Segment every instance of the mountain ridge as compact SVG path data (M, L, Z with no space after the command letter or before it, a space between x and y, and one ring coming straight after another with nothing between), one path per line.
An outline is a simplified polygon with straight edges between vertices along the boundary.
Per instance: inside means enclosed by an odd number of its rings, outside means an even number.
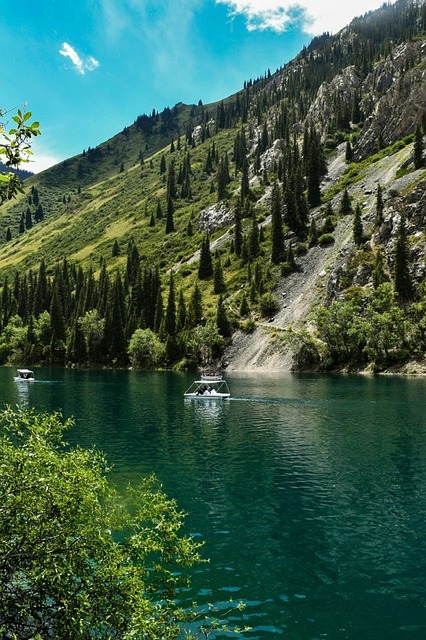
M123 320L126 327L119 358L108 356L103 364L126 364L125 347L136 329L155 329L141 316L140 304L135 318L129 255L137 249L139 270L159 269L162 305L170 305L169 273L174 273L176 292L189 307L198 281L204 286L200 327L217 317L223 303L230 331L220 331L227 347L223 358L235 367L238 343L254 343L262 332L294 328L294 343L284 345L274 335L264 343L263 352L275 351L274 357L289 366L301 366L296 349L318 351L307 367L341 366L335 357L324 355L324 340L313 340L315 322L309 318L310 309L344 295L331 266L324 269L323 258L345 250L352 260L366 260L371 266L380 240L387 259L387 281L392 280L396 223L374 223L378 183L365 177L378 166L386 166L386 155L398 162L382 179L386 202L407 209L409 194L416 194L416 183L422 184L424 168L413 167L425 133L426 11L421 3L402 0L356 19L336 36L326 34L317 38L295 58L272 74L246 82L242 90L212 105L176 105L159 113L138 116L133 123L111 139L27 180L27 193L17 202L1 208L0 239L12 236L0 246L0 276L18 280L14 293L15 301L3 301L0 342L12 318L18 316L26 328L33 312L13 313L25 306L21 298L33 299L42 262L49 280L43 310L51 315L59 264L64 259L86 270L82 278L100 277L105 267L110 278L123 277ZM80 303L76 271L72 276L69 310L62 309L65 325L60 350L46 347L42 360L87 363L87 353L78 361L66 351L72 328L93 309L101 313L98 302ZM300 302L293 304L293 315L283 311L283 295L293 279L302 282L301 271L316 254L329 283L323 288L336 292L325 297L312 287L305 290L306 309L295 318ZM193 365L206 358L200 349L188 348L189 334L197 326L165 330L165 320L154 330L167 345L175 339L187 345L169 351L166 361L170 364ZM206 233L225 282L219 294L214 274L201 279L198 268ZM371 235L368 251L352 245L352 220L358 204L362 208L361 222ZM412 239L410 270L418 299L423 275L419 266L424 253L419 241ZM274 219L274 192L278 199L284 234L277 258ZM339 211L345 190L354 204L349 216ZM406 175L403 198L390 194ZM422 221L409 222L410 237L420 233ZM0 347L3 361L17 359L12 350ZM314 243L312 227L316 225L321 232ZM216 347L206 355L218 358ZM372 269L363 286L368 288ZM366 354L367 345L356 348ZM51 325L50 339L56 335Z

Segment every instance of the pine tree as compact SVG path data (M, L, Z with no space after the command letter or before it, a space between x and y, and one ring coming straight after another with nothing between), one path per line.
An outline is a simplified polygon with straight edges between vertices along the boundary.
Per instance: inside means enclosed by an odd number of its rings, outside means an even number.
M52 333L52 340L56 342L65 340L66 333L64 315L60 290L60 281L55 277L50 308L50 313Z
M408 245L405 218L402 214L400 222L395 250L394 271L394 281L395 289L401 302L406 302L413 298L413 289L409 269Z
M7 243L9 241L12 239L12 235L11 232L10 227L7 227L5 239Z
M162 324L164 315L164 311L162 295L160 287L158 288L157 297L155 307L155 315L153 324L153 328L156 334L160 334ZM151 326L148 324L147 322L147 326Z
M126 325L125 307L122 282L118 272L113 283L105 320L105 344L108 360L113 363L121 363L125 362L126 352L125 334L124 329Z
M252 221L251 226L249 234L249 249L250 259L253 260L257 258L260 252L259 228L256 216L253 210Z
M383 283L387 280L384 267L384 259L382 251L379 246L375 254L374 261L374 265L372 275L373 285L376 290L379 286L379 285Z
M174 161L172 161L169 165L167 177L167 198L175 199L177 195L176 184L175 172Z
M378 227L379 226L383 223L383 214L384 206L382 190L380 183L377 185L376 202L376 214L375 223Z
M33 315L37 318L43 311L49 309L50 303L48 296L48 289L46 271L46 267L43 259L40 264L37 276L37 283L35 289L33 305Z
M349 140L348 140L346 144L345 160L348 164L352 162L353 156L353 152L351 144Z
M186 323L187 328L191 329L198 325L202 323L203 318L202 303L202 295L197 282L196 282L190 298L187 312Z
M186 319L187 313L185 301L182 288L179 293L178 307L177 310L176 329L178 333L183 330L186 324Z
M118 243L117 239L115 239L112 247L112 251L111 253L112 257L116 257L118 256L120 252Z
M27 229L31 229L33 225L31 211L29 207L28 206L26 211L25 218L25 228Z
M242 297L242 298L239 310L240 316L244 317L248 315L250 308L249 310L249 306L245 292Z
M221 254L217 253L215 258L214 265L213 279L214 287L214 293L219 294L225 292L226 288L223 273L222 265L220 255Z
M172 197L169 195L167 202L167 211L166 224L165 233L167 234L173 231L174 231L174 221L173 217L174 211L174 207Z
M284 236L282 223L281 204L281 199L280 190L277 182L275 182L272 190L271 207L271 235L272 243L271 260L274 264L278 264L283 260L284 252Z
M244 155L242 166L241 184L240 193L241 202L244 203L246 199L249 196L250 190L248 172L249 167L248 162L246 157Z
M340 204L339 211L340 215L347 215L352 214L352 208L350 196L347 189L345 187Z
M36 209L36 211L34 215L34 218L36 222L39 222L44 219L44 212L41 204L39 204Z
M227 190L227 185L229 184L230 180L228 161L227 153L226 153L221 157L217 171L217 193L218 201L225 199L228 195Z
M355 245L359 248L363 243L364 239L364 235L361 214L361 208L358 202L357 204L354 215L353 224L353 237Z
M316 223L314 218L312 218L311 224L309 229L308 242L310 247L311 247L315 246L318 242L318 232Z
M230 337L232 335L232 331L223 303L222 295L220 294L217 309L216 318L216 322L219 332L222 336L224 338Z
M423 155L423 143L422 132L421 128L418 124L415 131L414 140L414 145L413 149L414 155L414 165L415 169L419 169L423 166L424 162Z
M198 273L198 279L202 280L206 279L213 275L213 271L212 258L210 250L209 234L207 232L203 238L200 251L200 257Z
M166 336L176 337L176 310L175 293L173 273L171 272L170 276L169 285L168 301L167 304L164 319L164 332Z
M241 256L242 244L243 237L242 234L242 222L241 203L239 199L235 204L234 221L234 246L235 254L239 257Z

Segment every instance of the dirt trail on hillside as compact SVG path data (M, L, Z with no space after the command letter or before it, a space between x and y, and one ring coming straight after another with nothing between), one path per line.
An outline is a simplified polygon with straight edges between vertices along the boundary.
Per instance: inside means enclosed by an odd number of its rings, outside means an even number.
M298 270L281 280L274 291L279 305L279 309L272 321L258 324L255 330L250 334L239 332L234 335L232 343L224 354L223 362L229 371L291 371L293 363L293 353L289 347L277 346L277 341L271 341L272 329L286 331L291 327L296 328L308 325L310 312L323 302L330 273L337 266L345 261L345 257L352 246L352 216L340 221L334 232L335 242L333 246L325 248L315 247L305 255L297 258ZM387 184L392 183L392 188L403 188L417 177L412 173L395 182L395 174L410 153L409 147L396 154L387 157L371 166L364 178L349 190L353 197L353 201L362 203L364 224L368 225L374 220L377 185L379 182L385 190ZM326 186L330 186L336 182L347 166L344 160L344 144L330 163ZM333 207L337 211L341 195L333 203Z

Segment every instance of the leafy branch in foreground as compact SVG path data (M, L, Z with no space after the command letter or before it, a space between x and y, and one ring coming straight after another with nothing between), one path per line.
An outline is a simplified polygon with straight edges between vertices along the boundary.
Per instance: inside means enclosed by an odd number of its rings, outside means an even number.
M14 124L11 128L7 128L7 123L2 121L7 112L0 109L0 159L7 167L16 168L29 161L29 157L32 153L29 142L31 138L40 135L39 122L36 121L30 122L32 112L18 109L16 115L11 116ZM20 178L13 171L8 171L4 173L0 173L0 204L15 197L18 192L22 192L22 187Z
M184 611L175 600L180 587L188 584L187 569L200 561L199 544L181 533L183 518L174 501L167 498L153 477L142 480L139 486L129 489L125 497L119 495L106 478L107 466L104 457L96 451L66 446L62 433L73 424L70 420L62 421L61 414L39 414L32 410L8 408L0 416L0 635L5 638L18 638L22 640L52 638L135 638L173 640L181 634L183 622L194 619L194 611Z

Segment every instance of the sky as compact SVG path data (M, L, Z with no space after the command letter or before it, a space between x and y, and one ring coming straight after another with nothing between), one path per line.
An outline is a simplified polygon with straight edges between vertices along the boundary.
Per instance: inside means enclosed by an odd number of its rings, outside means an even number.
M241 89L245 81L258 78L269 70L273 72L294 57L313 37L327 31L335 34L355 17L383 5L383 0L214 0L27 0L2 0L0 18L0 56L3 61L0 79L0 109L9 113L2 118L5 123L18 108L26 108L40 124L42 135L34 141L32 161L21 168L37 172L105 141L133 123L139 115L173 106L179 102L193 104L201 100L205 104L222 99Z

